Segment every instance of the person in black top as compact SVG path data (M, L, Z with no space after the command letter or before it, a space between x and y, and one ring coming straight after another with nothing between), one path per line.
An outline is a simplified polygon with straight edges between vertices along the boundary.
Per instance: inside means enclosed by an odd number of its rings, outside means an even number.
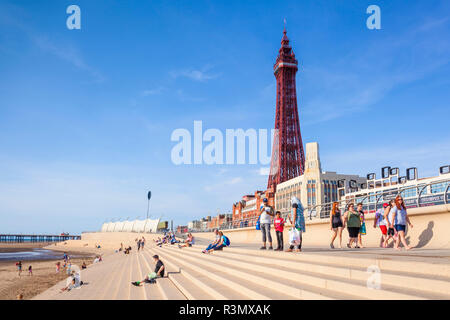
M155 278L158 277L164 277L164 269L165 271L164 263L160 260L158 255L154 255L153 258L156 264L154 272L156 274L150 274L146 276L144 280L132 282L132 284L136 286L140 286L143 283L156 283Z
M339 247L342 248L342 237L343 225L341 212L338 206L339 206L339 202L334 202L333 205L331 212L330 219L330 226L333 233L331 240L330 246L333 250L334 248L334 241L338 235L339 237Z

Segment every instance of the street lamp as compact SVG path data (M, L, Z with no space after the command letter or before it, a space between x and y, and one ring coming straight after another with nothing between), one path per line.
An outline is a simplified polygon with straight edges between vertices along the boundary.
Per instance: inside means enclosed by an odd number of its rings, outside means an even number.
M148 217L149 211L149 205L152 193L151 195L151 191L148 191L147 198L148 198L148 202L147 215L147 220L149 216Z

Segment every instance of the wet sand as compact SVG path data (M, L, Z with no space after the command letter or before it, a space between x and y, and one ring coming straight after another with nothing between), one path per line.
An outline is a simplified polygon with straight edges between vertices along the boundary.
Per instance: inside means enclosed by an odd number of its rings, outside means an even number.
M13 300L17 299L17 295L22 294L24 299L29 299L53 286L62 280L67 278L68 276L62 266L64 262L60 259L52 260L36 260L22 261L22 272L20 277L15 266L16 261L0 261L0 300ZM19 244L0 244L0 252L17 252L47 247L49 243L21 243ZM93 261L96 255L91 252L82 252L81 250L73 251L67 250L69 256L73 255L78 257L70 259L72 264L80 267L84 261L89 266ZM55 263L61 260L61 269L60 273L56 273L56 268ZM28 268L30 264L33 269L33 276L28 275Z

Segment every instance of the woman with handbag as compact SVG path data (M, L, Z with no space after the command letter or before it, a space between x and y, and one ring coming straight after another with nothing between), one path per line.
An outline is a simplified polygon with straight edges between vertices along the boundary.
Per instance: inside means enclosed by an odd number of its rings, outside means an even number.
M352 248L353 241L357 245L354 247L359 248L358 243L358 236L361 226L361 220L359 212L355 211L354 209L354 205L355 204L351 203L348 206L348 211L345 213L344 218L344 228L346 224L349 234L349 242L347 245L348 248Z
M297 247L296 252L301 252L302 242L302 233L306 231L305 228L304 210L302 205L300 201L294 196L291 201L292 203L292 220L290 215L288 216L291 224L293 227L290 232L290 248L285 252L292 252L296 245Z

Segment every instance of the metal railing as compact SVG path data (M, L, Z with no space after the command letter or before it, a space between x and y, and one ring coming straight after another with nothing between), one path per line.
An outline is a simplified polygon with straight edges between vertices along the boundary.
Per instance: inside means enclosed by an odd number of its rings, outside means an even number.
M392 189L379 192L374 192L348 199L342 199L338 201L338 206L342 213L346 211L350 203L362 203L364 212L372 213L381 208L383 203L395 198L408 190L415 189L415 196L403 197L407 208L413 208L445 204L450 203L450 178L431 182L424 185L417 185L405 187L392 188ZM304 208L305 219L312 220L329 219L333 202L329 202ZM254 217L239 219L220 226L219 229L236 229L255 226L258 216ZM425 190L431 189L432 185L444 184L444 190L439 192L428 192L424 193ZM286 220L289 212L283 212L282 217ZM203 230L197 232L209 232L214 229Z

